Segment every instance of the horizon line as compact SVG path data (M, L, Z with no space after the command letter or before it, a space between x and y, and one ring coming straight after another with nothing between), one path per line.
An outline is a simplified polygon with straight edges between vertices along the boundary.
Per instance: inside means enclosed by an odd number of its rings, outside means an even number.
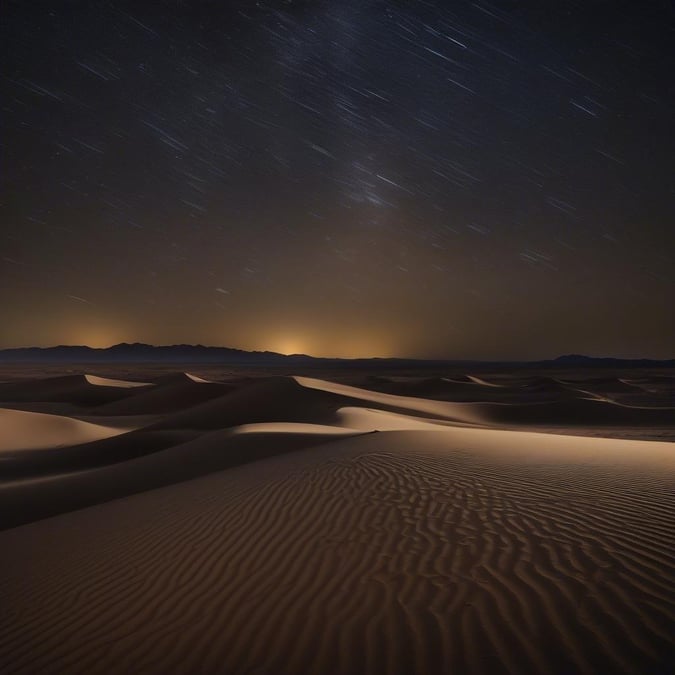
M50 350L62 348L85 349L100 352L108 351L117 347L147 347L153 349L183 347L198 349L221 349L248 354L265 354L288 358L299 357L321 360L336 360L347 361L374 360L442 362L509 363L532 363L554 361L570 358L594 360L640 361L675 361L675 356L665 358L646 356L598 356L575 352L560 353L555 356L539 358L485 358L465 357L461 358L441 357L395 356L319 356L302 352L294 353L285 353L267 349L248 349L223 345L207 345L200 343L183 343L155 344L143 342L119 342L103 347L97 347L85 344L60 344L45 346L38 346L0 347L0 352L31 350Z

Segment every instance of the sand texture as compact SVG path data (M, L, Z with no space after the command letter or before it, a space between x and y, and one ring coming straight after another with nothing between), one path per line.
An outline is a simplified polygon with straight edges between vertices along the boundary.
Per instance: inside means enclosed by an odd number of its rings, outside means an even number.
M154 377L72 376L0 383L0 672L7 673L257 673L266 675L423 673L670 673L675 665L675 407L670 405L674 380L666 375L624 378L451 374L446 377L355 376L339 382L313 377L218 378L206 373ZM68 416L35 411L35 404L70 405Z

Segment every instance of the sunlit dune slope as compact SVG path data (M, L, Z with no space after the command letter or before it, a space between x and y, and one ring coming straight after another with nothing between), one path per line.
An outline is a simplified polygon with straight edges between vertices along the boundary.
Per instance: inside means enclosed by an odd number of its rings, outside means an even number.
M0 408L0 453L10 453L18 451L69 446L88 442L121 434L127 430L90 423L63 416L4 409Z

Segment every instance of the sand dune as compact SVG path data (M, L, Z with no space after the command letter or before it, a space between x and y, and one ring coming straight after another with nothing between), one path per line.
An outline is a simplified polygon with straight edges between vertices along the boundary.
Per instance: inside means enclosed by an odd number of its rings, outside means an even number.
M384 409L435 417L443 420L475 425L493 425L498 424L517 425L558 424L562 425L579 424L615 425L622 424L649 426L675 424L675 407L644 407L621 405L605 399L599 401L586 398L577 390L576 397L553 402L517 404L513 403L446 403L378 393L347 386L299 376L296 381L303 386L348 397L353 401L373 403ZM550 387L551 383L539 381L536 386Z
M378 393L346 385L305 377L294 377L295 381L303 387L333 394L341 397L346 400L363 404L364 402L373 403L386 410L427 415L457 422L458 423L479 424L483 421L473 411L473 407L459 403L458 404Z
M129 430L94 424L61 416L38 413L4 409L0 408L0 452L7 453L20 451L69 446L118 435Z
M631 383L623 379L615 377L604 377L586 378L583 380L563 380L564 383L570 386L577 387L586 390L592 390L604 393L630 393L634 392L637 385Z
M17 509L10 514L7 502L2 500L15 487L14 480L21 479L41 478L47 476L58 477L89 469L101 467L136 458L187 442L198 437L198 433L184 430L160 431L138 430L75 445L37 449L26 449L19 452L5 453L0 457L2 472L2 480L0 484L0 505L5 505L4 513L0 513L0 528L5 527L7 522L27 522L32 519L25 516L25 508L31 501L44 502L42 492L35 493L31 490L27 491L23 504L17 503L12 507ZM59 510L53 511L53 503L47 510L51 513L62 512Z
M182 382L203 383L212 383L212 380L207 380L183 371L184 372L169 372L153 379L153 382L157 385L173 384Z
M660 474L631 464L632 480L628 485L610 462L599 466L576 465L574 460L541 466L510 454L457 449L446 432L397 431L351 438L65 515L0 534L0 544L10 553L0 587L5 612L0 622L0 656L13 672L192 672L329 673L498 672L657 672L673 656L674 576L673 485Z
M664 376L652 375L648 377L641 377L625 378L625 381L635 386L641 387L648 391L663 391L675 393L675 376Z
M39 380L20 381L0 384L0 402L8 401L17 402L63 402L83 406L91 406L98 405L121 399L133 394L138 386L150 386L116 380L108 380L91 375L70 375Z
M565 393L577 391L578 384L562 381L559 379L551 377L533 377L535 378L530 378L519 386L529 391L548 392L565 392Z
M418 417L408 414L394 413L374 408L353 406L338 409L336 416L336 423L346 427L370 432L381 431L410 430L437 430L450 427L457 428L453 423L446 420Z
M96 413L100 415L123 415L165 413L170 413L187 408L221 396L235 389L237 385L207 382L198 383L188 377L180 376L176 378L166 379L156 384L152 388L139 392L132 396L97 407Z
M474 376L465 377L407 378L392 379L384 378L373 379L370 383L370 388L383 392L392 394L458 402L490 402L497 398L502 402L521 403L577 399L582 394L575 386L550 378L542 377L519 379L502 382L493 382ZM589 396L588 392L582 395Z
M308 424L279 430L277 425L262 425L252 428L246 426L212 432L190 439L189 432L150 431L134 436L130 433L121 443L89 445L89 455L79 455L79 469L88 461L95 467L92 454L98 453L99 467L84 471L64 473L65 463L52 458L58 472L51 472L49 480L44 480L45 471L31 475L23 464L24 479L0 485L0 528L6 528L161 487L243 464L341 439L348 435L360 435L364 431L325 427L307 429ZM78 465L73 457L73 467Z
M517 425L551 424L568 425L594 425L598 426L625 425L650 427L662 425L672 425L675 421L675 408L666 407L662 408L641 407L624 405L605 399L589 399L578 398L561 402L555 402L524 404L474 404L475 415L480 415L485 423Z
M192 374L186 372L186 373L183 374L192 381L198 383L210 383L211 381Z
M500 387L504 385L489 382L482 378L474 376L468 376L469 380L476 384L483 386L492 387Z
M441 377L423 378L391 378L377 377L370 378L363 383L365 388L393 395L402 396L428 398L438 400L461 401L475 401L481 398L474 383L460 382Z
M614 382L566 382L527 378L498 387L468 379L451 385L482 391L477 402L439 401L370 390L308 377L269 377L236 383L200 382L183 375L155 379L151 388L88 382L85 386L123 389L131 395L92 407L92 422L13 410L0 410L0 429L13 429L0 466L0 527L3 573L0 577L0 662L5 673L89 673L140 672L376 675L383 673L667 673L675 660L675 443L551 434L532 431L543 423L558 423L570 435L578 424L608 429L628 423L647 432L654 425L675 426L672 408L631 407L608 400ZM125 433L102 422L140 420L152 410L145 427ZM543 403L514 398L516 389L542 393ZM44 398L64 396L63 388L50 383ZM416 378L420 389L439 378ZM112 429L117 435L79 440ZM545 397L556 388L563 394L552 402ZM585 387L605 400L588 398Z
M340 384L331 383L310 378L272 377L238 387L231 393L190 408L156 424L155 428L215 429L243 424L265 422L300 422L316 424L333 424L338 409L350 405L376 404L383 409L431 416L463 423L473 424L481 422L470 408L462 404L457 404L389 395Z
M150 383L134 382L130 381L105 378L89 374L85 374L84 377L88 383L96 386L117 387L125 388L146 387L151 385Z

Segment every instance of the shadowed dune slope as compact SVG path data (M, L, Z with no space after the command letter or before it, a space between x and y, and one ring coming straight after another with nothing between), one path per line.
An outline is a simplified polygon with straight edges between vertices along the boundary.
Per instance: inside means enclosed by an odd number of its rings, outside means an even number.
M554 378L548 377L538 377L530 379L518 388L521 392L542 395L549 394L562 396L566 398L571 395L578 396L579 392L578 388L574 385L566 383Z
M211 432L189 440L190 431L148 431L129 434L117 444L91 444L76 458L72 458L75 448L68 449L72 464L77 460L82 467L87 461L108 465L75 473L53 474L46 478L33 477L0 484L0 529L15 527L22 524L190 479L243 464L309 447L314 447L349 435L360 434L365 432L321 427L309 433L305 427L296 432L292 427L286 431L266 431L263 424L259 429L237 429ZM28 474L30 466L23 464L16 467Z
M54 474L66 474L107 465L135 458L192 440L199 435L199 432L182 430L156 431L138 430L99 440L61 447L18 451L2 455L2 481L42 477ZM3 488L0 483L0 496Z
M0 662L7 673L255 673L259 675L461 673L666 673L675 659L675 486L669 444L639 443L639 452L613 452L609 439L563 438L555 452L548 450L546 434L464 429L458 446L452 431L394 431L352 437L74 512L0 533L4 569L0 579ZM468 435L484 439L472 449ZM529 443L526 456L518 448Z
M594 377L581 380L571 380L567 379L563 380L565 384L585 390L596 392L600 394L621 393L634 393L639 384L631 384L631 382L617 377Z
M271 422L296 422L319 423L329 422L332 412L340 406L341 402L331 397L317 396L300 386L291 377L269 377L245 385L216 399L191 407L155 424L155 428L188 428L208 430L219 429L250 423Z
M536 377L509 384L478 384L479 378L453 381L447 378L412 378L393 380L382 378L371 378L364 383L373 390L390 394L478 404L475 408L476 414L483 415L486 423L513 424L535 424L618 425L675 425L675 396L659 389L657 383L653 392L644 389L644 385L630 384L618 378L594 378L564 381L549 377ZM607 404L618 404L618 408L610 405L595 405L598 401Z
M512 382L497 383L473 376L463 378L405 378L401 379L373 378L366 382L366 386L374 390L402 396L410 396L460 402L490 402L496 400L506 403L524 403L571 400L589 394L578 390L576 383L567 383L548 377L529 378Z
M96 406L132 396L140 390L153 386L148 384L136 386L140 383L123 382L112 380L107 380L93 376L81 375L68 375L37 380L31 380L6 383L0 383L0 402L4 401L16 403L21 402L62 402L82 406ZM93 383L87 378L93 377Z
M578 399L573 400L527 404L475 404L476 411L480 413L484 420L490 423L526 426L530 425L545 424L568 426L580 425L599 426L617 426L624 425L649 427L660 426L672 426L675 422L675 408L659 408L628 406L604 400Z
M630 384L641 387L648 391L655 391L671 393L675 395L675 376L659 376L653 375L648 377L633 377L626 380Z
M179 378L174 380L168 380L151 388L122 399L97 407L95 411L97 415L121 415L171 413L185 409L224 395L237 388L234 384L198 382L185 378Z
M425 378L408 378L395 380L381 377L379 378L371 378L365 382L365 387L379 392L396 395L428 398L440 400L473 402L482 400L485 396L482 386L469 380L465 381L456 381L441 377Z

